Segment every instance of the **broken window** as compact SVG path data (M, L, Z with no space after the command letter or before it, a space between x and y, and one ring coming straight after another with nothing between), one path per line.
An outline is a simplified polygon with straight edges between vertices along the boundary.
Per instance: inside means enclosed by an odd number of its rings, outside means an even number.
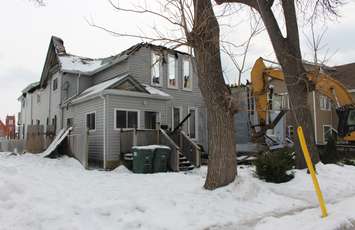
M324 143L327 143L330 138L331 140L333 133L333 131L331 126L329 125L323 125L323 133Z
M177 88L178 86L176 70L176 57L173 55L168 55L168 87L171 88Z
M183 89L192 90L192 77L190 69L190 62L187 58L183 60Z
M158 54L154 53L152 53L151 73L151 84L154 85L161 86L162 84L161 76L160 72L161 66L161 58Z
M321 110L330 111L331 109L331 103L329 98L325 96L321 95L320 95L319 99L320 103L320 108Z

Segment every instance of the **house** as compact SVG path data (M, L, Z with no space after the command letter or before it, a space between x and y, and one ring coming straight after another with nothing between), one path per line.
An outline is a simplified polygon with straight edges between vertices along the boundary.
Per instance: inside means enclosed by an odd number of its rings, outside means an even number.
M14 139L16 136L16 129L15 116L6 116L5 123L5 125L0 119L0 138Z
M27 127L32 124L43 125L45 130L50 126L54 127L56 133L67 127L73 127L72 134L77 136L89 129L89 147L88 154L89 162L99 165L105 169L112 168L119 164L120 156L120 131L127 128L154 129L161 127L167 127L173 130L188 114L192 114L184 125L182 129L191 140L207 148L206 125L206 113L201 94L198 87L198 79L192 68L193 57L186 53L147 43L140 43L114 56L97 59L87 58L69 54L65 49L63 40L52 36L40 80L30 85L23 90L19 100L21 102L20 123L21 128L20 137L26 139Z
M331 102L330 99L316 91L311 91L308 96L308 102L314 123L314 129L315 141L317 145L322 145L326 144L329 137L333 132L337 132L338 120L335 104ZM352 95L355 99L355 80L352 76L355 70L355 63L331 67L323 66L321 67L322 71L328 74L342 83ZM285 83L277 80L270 80L269 84L272 89L272 110L270 114L271 117L275 117L281 108L286 109L290 108L286 87ZM280 141L285 141L286 138L293 139L296 137L296 132L292 114L289 111L274 129L269 131L269 135L273 136ZM311 68L309 64L307 68Z

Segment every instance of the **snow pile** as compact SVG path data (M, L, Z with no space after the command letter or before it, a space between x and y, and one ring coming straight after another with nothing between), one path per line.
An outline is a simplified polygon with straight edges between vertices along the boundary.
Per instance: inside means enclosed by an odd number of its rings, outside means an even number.
M59 159L42 158L36 155L8 156L0 153L0 230L65 229L105 230L118 229L151 229L155 230L170 229L176 230L217 229L326 229L337 229L343 227L350 227L355 220L355 166L317 165L320 184L326 200L330 216L322 220L309 175L304 170L296 172L294 180L284 184L273 184L263 182L254 177L252 167L239 167L237 182L211 192L202 188L207 172L205 167L185 173L161 173L144 175L130 173L122 166L112 172L84 170L76 160L66 157Z
M68 72L81 73L90 73L104 66L109 63L103 61L102 59L95 59L85 58L77 56L71 55L66 55L64 56L59 56L59 60L61 65L61 69L64 71Z

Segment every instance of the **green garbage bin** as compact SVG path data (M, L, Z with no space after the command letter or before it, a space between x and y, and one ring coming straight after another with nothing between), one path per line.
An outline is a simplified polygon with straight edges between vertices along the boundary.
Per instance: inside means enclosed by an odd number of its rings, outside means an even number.
M134 146L136 147L132 147L133 155L133 164L132 171L135 173L152 173L153 171L153 165L154 151L155 149L148 146Z
M155 151L153 163L153 168L154 172L167 172L168 170L168 163L170 155L171 150L170 147L166 146L156 146L155 149Z

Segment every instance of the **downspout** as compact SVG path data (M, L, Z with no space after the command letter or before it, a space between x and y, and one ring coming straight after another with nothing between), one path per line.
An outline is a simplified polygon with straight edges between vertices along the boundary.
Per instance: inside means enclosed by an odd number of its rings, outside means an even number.
M105 166L103 166L105 170L107 169L106 160L107 160L106 153L106 100L105 96L101 93L100 97L103 99L103 159L104 157L103 162L104 160L103 165Z
M313 107L314 123L314 131L315 139L315 143L318 144L317 135L318 131L317 133L317 123L316 108L316 102L315 91L312 92L313 100Z
M79 95L79 88L80 90L79 84L80 86L80 81L81 73L78 74L77 83L77 91L76 95Z

